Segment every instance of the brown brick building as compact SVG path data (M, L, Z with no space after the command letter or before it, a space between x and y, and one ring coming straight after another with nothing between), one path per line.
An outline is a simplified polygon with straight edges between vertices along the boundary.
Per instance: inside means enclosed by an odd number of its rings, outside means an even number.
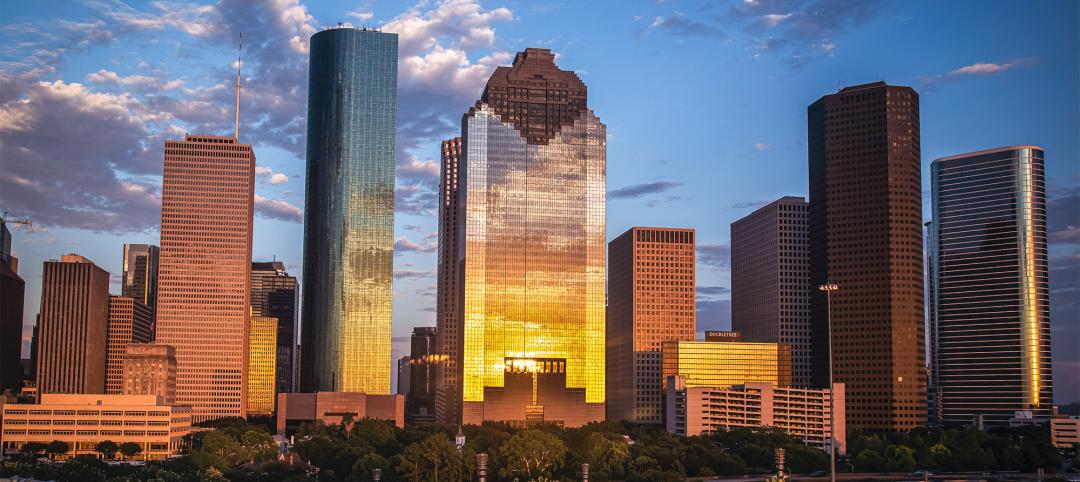
M106 394L123 394L124 381L123 377L124 359L128 346L133 343L149 343L152 339L152 309L142 302L129 297L112 295L109 300L109 314L106 356Z
M36 380L39 393L44 394L100 394L104 393L109 295L109 274L85 257L74 254L63 255L60 261L45 261L43 270L41 304L39 319L39 342Z
M438 273L436 319L436 349L443 359L436 366L435 416L438 421L445 423L460 423L461 383L462 327L458 317L458 292L457 231L459 200L459 172L463 139L458 137L442 142L441 157L441 174L439 200Z

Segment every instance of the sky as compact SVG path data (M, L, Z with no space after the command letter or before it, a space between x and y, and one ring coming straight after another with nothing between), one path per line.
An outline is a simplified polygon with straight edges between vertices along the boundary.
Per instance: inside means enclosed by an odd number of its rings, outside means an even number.
M13 226L14 251L26 282L24 353L39 304L42 263L66 253L82 253L113 274L113 291L118 293L123 243L158 243L163 142L189 133L232 134L237 41L244 32L240 142L253 143L257 158L254 260L280 259L294 276L301 274L308 37L340 22L399 33L399 71L394 303L394 358L405 354L413 326L434 326L434 312L439 141L458 134L461 114L477 100L490 73L526 47L552 48L561 68L576 71L588 86L589 104L608 128L608 239L635 225L690 227L698 231L698 330L729 328L729 223L784 195L807 196L806 106L844 86L881 80L915 88L920 94L925 219L930 220L929 165L935 158L1007 145L1038 144L1046 151L1055 402L1080 401L1080 6L1079 2L810 0L656 1L492 1L460 0L407 2L282 0L158 2L8 0L0 18L0 210L33 221L33 227Z

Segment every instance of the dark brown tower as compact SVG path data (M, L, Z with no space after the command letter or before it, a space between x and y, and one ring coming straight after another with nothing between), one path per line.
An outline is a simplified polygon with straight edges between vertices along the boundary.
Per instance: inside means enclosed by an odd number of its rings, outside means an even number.
M565 126L573 124L587 107L587 88L575 72L558 69L554 62L554 55L547 49L528 48L523 52L518 52L511 67L502 66L497 68L490 78L481 97L481 102L487 103L504 122L509 122L526 138L528 143L545 145Z
M847 413L849 426L874 430L909 430L926 424L922 242L922 208L918 94L912 89L878 82L846 88L822 98L808 107L810 274L812 343L814 356L814 385L826 387L828 378L827 322L828 316L825 296L817 287L827 282L836 283L840 290L833 293L832 314L835 382L847 384Z
M45 261L43 270L41 303L39 323L40 337L36 379L39 394L88 393L105 393L107 330L109 310L109 273L82 256L70 254L62 256L61 261Z
M451 424L460 423L461 381L461 370L460 359L462 352L461 326L457 312L458 293L456 287L458 282L457 241L457 227L459 203L459 173L462 145L461 136L442 142L439 212L438 267L436 321L436 348L442 358L436 366L435 412L437 421Z

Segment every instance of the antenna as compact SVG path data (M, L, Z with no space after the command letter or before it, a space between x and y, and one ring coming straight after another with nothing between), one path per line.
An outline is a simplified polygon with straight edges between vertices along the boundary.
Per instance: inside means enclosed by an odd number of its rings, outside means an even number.
M241 83L241 75L240 71L241 67L242 51L242 32L240 32L240 39L239 43L237 67L236 86L236 98L235 115L234 138L238 143L239 118Z

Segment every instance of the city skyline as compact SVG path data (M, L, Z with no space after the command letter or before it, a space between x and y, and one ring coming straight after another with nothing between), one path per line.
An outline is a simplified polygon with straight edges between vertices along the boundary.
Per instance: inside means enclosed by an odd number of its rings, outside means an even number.
M754 209L760 199L774 199L784 195L806 195L805 162L805 130L781 127L775 132L764 122L757 126L735 128L744 140L738 141L726 135L716 140L724 147L719 153L703 148L699 141L684 142L657 117L631 111L620 105L622 99L632 99L636 88L660 89L659 78L649 75L627 87L619 87L608 77L626 66L609 60L599 62L595 51L578 47L569 39L556 40L555 51L565 58L559 62L568 69L585 71L586 82L592 85L600 97L597 111L603 113L605 122L614 122L609 138L612 162L608 191L611 213L608 219L607 240L632 225L659 225L697 228L701 234L698 250L699 271L705 272L699 281L699 330L728 327L723 315L726 310L724 290L730 286L726 281L727 245L726 231L729 223ZM927 166L930 159L1014 143L1032 143L1047 147L1049 202L1067 203L1061 209L1069 209L1068 199L1076 200L1075 160L1077 155L1075 140L1062 133L1077 127L1075 116L1069 118L1069 105L1075 108L1075 88L1067 89L1065 107L1052 108L1047 120L1027 119L1023 122L1006 120L1010 113L1015 116L1026 111L1014 104L1041 98L1041 94L1028 92L1059 76L1075 73L1075 46L1056 50L1034 40L1024 45L1030 51L1021 53L1019 46L1007 52L992 52L993 47L1001 48L1001 44L988 45L985 50L958 47L934 61L920 63L923 74L928 77L939 75L940 79L927 79L924 84L912 71L892 71L886 62L876 62L861 70L852 66L865 56L853 42L875 23L869 19L837 33L832 55L817 54L808 59L797 70L786 64L790 59L782 59L769 52L762 53L764 60L726 60L730 62L759 62L770 67L751 69L759 80L778 86L788 85L769 76L793 73L794 77L806 80L795 96L772 101L764 108L795 117L798 125L799 111L819 96L835 92L835 87L823 79L843 75L851 85L884 77L892 83L914 86L923 97L923 178L924 218L929 219L925 206L929 197ZM411 132L410 144L398 152L399 196L399 220L395 236L399 254L394 261L401 294L395 293L394 334L402 338L416 325L434 326L434 317L426 309L434 307L434 298L419 293L428 291L434 280L429 273L435 271L430 235L437 221L430 213L410 212L410 201L421 202L431 191L431 185L423 186L434 164L437 176L437 155L431 153L430 143L413 131L426 128L418 119L415 107L409 107L412 117L405 118L399 131ZM20 272L27 281L27 299L24 320L33 318L39 293L41 261L64 252L79 252L93 259L113 260L119 243L114 241L156 243L156 234L132 234L134 227L121 224L121 228L101 226L97 231L73 228L81 225L48 213L46 206L33 206L29 209L11 209L15 215L31 217L47 231L26 231L20 227L15 230L15 250L20 259ZM260 173L259 189L272 197L256 197L257 208L262 216L256 226L256 259L267 259L275 253L288 262L290 270L299 271L299 223L267 219L267 209L276 208L279 214L299 205L295 197L304 178L292 177L303 172L287 149L260 140L255 149L268 160ZM720 26L708 31L709 21L693 7L687 7L687 13L679 15L661 6L640 8L642 19L635 21L625 20L632 28L645 31L629 35L634 42L644 40L652 48L671 53L672 60L661 59L646 50L644 54L649 56L661 67L691 54L685 53L711 42L719 42ZM41 79L64 79L67 83L36 92L32 86L21 92L35 100L61 91L76 95L111 95L131 91L138 97L139 79L129 79L139 71L114 65L94 64L92 54L75 52L64 73L52 76L46 75ZM1076 257L1078 241L1073 224L1067 224L1069 213L1063 210L1066 224L1054 220L1060 217L1051 205L1049 209L1051 253L1051 303L1060 306L1069 291L1054 295L1054 269L1075 270L1074 265L1065 262L1069 256ZM515 22L510 19L497 20L507 16L496 3L481 5L475 14L488 16L474 21L493 28L497 26L500 36L487 49L496 52L521 50L535 42L551 39L528 39L536 33L521 32L526 38L516 40ZM179 123L190 127L190 131L210 134L226 132L225 124L231 125L231 115L220 115L221 119L205 119L197 122ZM760 172L749 172L733 163L745 158L753 164L776 162L765 166L799 173L779 181ZM1061 314L1051 316L1056 330L1061 330L1057 316L1073 316L1071 325L1066 324L1062 336L1055 332L1055 344L1077 339L1076 305L1071 305ZM18 179L5 175L0 181L5 189L0 202L6 210L26 198L17 186ZM507 58L494 58L484 64L480 56L485 50L462 47L469 66L478 66L477 71L509 63ZM665 145L681 143L688 144L665 152L651 145L632 141L641 135L635 130L649 126L658 127L653 137ZM652 113L676 114L677 109L686 109L694 116L705 115L696 111L681 98L661 97L669 102L666 108L637 106ZM942 115L942 111L961 110L976 95L988 96L992 100L979 116L973 113ZM401 26L408 13L376 11L370 19L389 31L396 18ZM244 100L246 112L268 109L265 105L258 105L259 89L268 89L268 85L245 80L255 93ZM135 191L149 184L152 198L153 175L144 173L122 178ZM444 106L435 102L436 108L448 110L428 120L433 125L440 125L439 115L453 119L469 103ZM429 56L435 47L410 45L402 57L435 60ZM1054 349L1055 357L1068 363L1062 380L1068 381L1069 366L1076 373L1076 353ZM326 6L313 6L311 13L328 25L336 17L345 17L343 12L328 12ZM542 18L544 13L513 5L506 11L512 11L511 17ZM727 124L733 118L747 115L737 103L731 112L709 113ZM410 76L403 75L403 84L415 94L424 90L417 87L418 70L407 70ZM37 172L38 177L26 177L23 168L15 166L14 175L25 181L50 182L49 176ZM879 23L882 16L903 14L895 6L872 12ZM76 240L82 245L73 247L48 245L49 237L57 237L61 242ZM425 19L435 19L437 7L416 10L416 14ZM691 83L687 90L710 96L711 87ZM1064 403L1077 398L1074 384L1071 392L1067 391L1054 398ZM203 37L196 33L174 32L169 25L157 27L177 35L188 35L197 40ZM995 127L980 119L988 110L996 113ZM108 75L99 72L107 67L121 73L112 85ZM240 129L256 136L266 127L245 125ZM715 157L731 163L716 168L713 161L702 161L701 157ZM732 193L713 197L707 189L715 186ZM117 264L106 261L101 264L115 276L119 270ZM446 72L431 73L436 78L455 79L456 69L451 76ZM263 65L256 79L270 75L269 66ZM201 81L214 83L227 80L206 75ZM976 135L960 132L953 125L962 125L971 131L978 131ZM218 126L211 131L200 130L198 122ZM1023 80L1029 89L1017 89L1017 76ZM423 37L412 33L404 40L423 41ZM913 7L907 14L917 16L926 14ZM442 32L436 38L436 46L449 34ZM5 137L10 135L19 143L22 139L4 129ZM6 111L18 107L5 102L2 108ZM1076 87L1075 74L1065 84ZM86 85L77 90L71 82L82 82ZM221 107L228 114L231 106L226 101ZM96 83L87 79L94 74L102 81ZM990 19L1007 16L999 10ZM294 189L290 198L281 189ZM1056 19L1041 17L1054 26ZM255 63L266 60L255 54ZM160 144L149 149L160 153ZM512 32L506 38L500 34L505 30ZM12 18L22 18L23 12L17 12ZM478 95L473 83L471 97ZM23 330L28 334L31 326L27 323ZM683 19L682 30L677 27L679 19ZM222 45L220 56L229 50ZM97 256L99 249L109 256ZM684 50L673 49L681 43ZM968 88L975 92L958 92ZM1030 17L1038 12L1025 12ZM306 19L301 24L315 23ZM627 17L638 15L629 11ZM770 169L749 169L755 171L765 171ZM213 34L226 36L224 31ZM739 184L749 179L745 187ZM129 234L101 234L120 232ZM361 17L368 12L357 12ZM787 105L777 107L781 101Z

